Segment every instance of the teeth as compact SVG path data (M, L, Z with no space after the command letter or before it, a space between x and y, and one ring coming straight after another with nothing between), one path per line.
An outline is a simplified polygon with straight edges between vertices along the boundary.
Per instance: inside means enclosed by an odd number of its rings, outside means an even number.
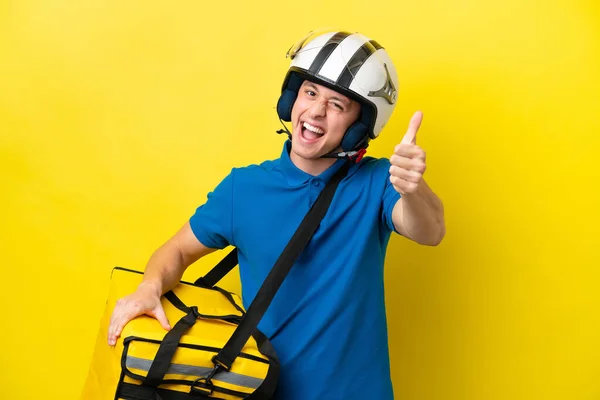
M304 122L303 126L307 129L315 133L319 134L323 134L324 132L324 130L320 128L316 127L315 127L311 125L306 122Z

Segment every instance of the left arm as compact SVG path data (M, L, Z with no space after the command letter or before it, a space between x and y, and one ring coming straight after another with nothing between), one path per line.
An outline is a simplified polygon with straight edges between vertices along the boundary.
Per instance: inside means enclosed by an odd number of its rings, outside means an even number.
M434 246L439 244L445 235L444 211L442 202L436 194L432 191L423 178L426 167L426 161L425 152L416 143L416 135L422 119L422 113L417 112L411 120L408 130L401 143L394 148L394 153L390 159L390 180L395 190L400 193L401 197L394 206L392 214L392 220L397 231L404 236L420 244Z
M414 193L407 193L400 199L396 203L393 209L392 218L396 230L402 235L420 244L434 246L440 244L445 234L444 210L442 201L438 197L423 180Z

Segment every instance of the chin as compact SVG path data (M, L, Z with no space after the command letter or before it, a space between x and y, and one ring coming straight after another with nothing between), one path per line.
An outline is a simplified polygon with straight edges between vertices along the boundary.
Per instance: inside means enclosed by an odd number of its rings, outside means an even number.
M316 160L320 159L321 156L323 152L319 149L308 149L304 148L301 144L292 143L292 146L291 151L297 155L299 157L306 159Z

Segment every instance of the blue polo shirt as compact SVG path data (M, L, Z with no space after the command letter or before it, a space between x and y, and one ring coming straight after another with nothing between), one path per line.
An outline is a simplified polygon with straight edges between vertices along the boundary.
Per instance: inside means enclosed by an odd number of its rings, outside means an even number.
M389 183L389 160L367 157L352 166L346 178L340 183L327 214L310 242L284 281L259 325L259 329L269 338L277 353L282 367L276 395L277 400L362 400L366 399L393 400L393 394L390 372L384 290L384 260L389 239L393 231L392 210L400 196ZM319 176L313 176L298 169L289 159L290 144L287 140L280 158L241 168L234 168L208 196L207 200L190 219L191 228L199 241L208 247L221 249L229 245L237 246L243 303L248 307L275 262L324 186L344 161L339 160Z

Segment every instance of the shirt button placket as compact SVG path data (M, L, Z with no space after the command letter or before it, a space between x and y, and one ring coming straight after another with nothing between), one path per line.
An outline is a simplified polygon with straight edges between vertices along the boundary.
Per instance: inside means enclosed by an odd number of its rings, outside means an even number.
M321 190L321 181L317 178L315 178L311 180L309 191L309 197L310 207L315 202Z

